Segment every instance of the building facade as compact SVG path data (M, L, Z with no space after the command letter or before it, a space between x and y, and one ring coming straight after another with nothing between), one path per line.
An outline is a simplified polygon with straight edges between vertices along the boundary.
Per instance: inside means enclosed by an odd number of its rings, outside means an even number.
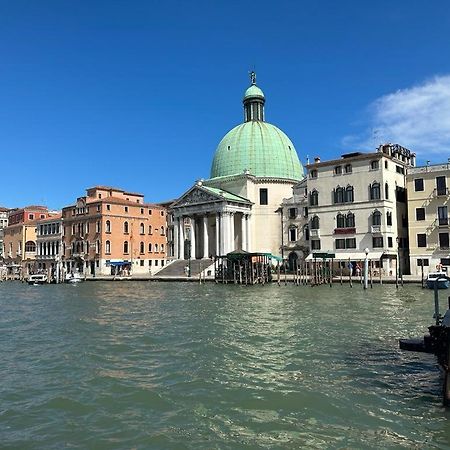
M63 230L63 265L66 272L78 271L87 275L136 274L153 274L166 264L166 209L159 205L145 203L143 195L105 186L97 186L87 190L87 195L77 199L76 203L62 209Z
M48 273L51 279L60 279L60 275L62 266L62 253L63 243L62 239L63 233L62 215L59 212L46 219L39 220L37 223L36 232L36 261L37 271L40 272Z
M36 252L36 229L38 220L47 218L50 214L47 207L43 206L29 206L24 208L10 210L8 216L8 225L4 230L4 241L5 263L11 267L15 266L21 268L23 274L34 273L37 269L35 264Z
M206 180L200 180L176 201L171 206L174 221L173 245L174 259L201 258L223 255L233 251L262 252L280 256L282 248L282 237L279 208L284 198L292 195L291 188L303 178L303 169L293 143L280 129L265 121L265 97L262 91L256 84L255 73L251 74L251 86L245 91L243 100L244 114L244 122L230 130L219 143L212 162L210 178Z
M281 221L283 241L282 244L282 255L283 260L287 261L290 270L294 270L295 266L299 267L309 254L309 234L308 211L307 177L292 188L293 196L283 200L281 207Z
M422 167L409 168L406 178L408 194L409 233L411 272L415 275L421 274L423 269L425 273L432 272L442 267L450 272L449 227L450 187L450 163L445 164L429 165Z
M407 213L405 183L406 170L415 164L415 155L408 150L398 145L386 144L379 147L375 153L351 153L343 155L340 159L321 162L317 157L314 163L308 165L308 192L309 214L310 254L309 259L313 259L314 253L327 252L335 254L335 259L348 262L354 267L365 258L367 249L369 258L378 269L382 270L385 275L395 275L396 269L405 274L409 272Z
M0 262L4 260L4 247L3 243L4 237L4 228L6 228L8 224L8 213L9 209L2 207L0 207Z

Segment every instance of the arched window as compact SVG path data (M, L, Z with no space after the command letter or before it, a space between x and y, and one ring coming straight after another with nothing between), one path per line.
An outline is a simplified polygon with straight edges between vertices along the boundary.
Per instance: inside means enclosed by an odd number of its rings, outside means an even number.
M148 252L152 252L152 243L149 243L148 246Z
M148 234L150 234L151 236L152 232L152 227L153 226L149 225L148 230Z
M124 241L123 246L123 252L124 254L128 254L129 252L129 246L128 241Z
M385 199L389 199L389 188L388 183L385 183Z
M88 255L89 251L89 241L85 241L85 253L87 253Z
M341 187L339 186L335 189L334 194L334 203L340 204L338 203L344 203L344 189Z
M348 185L346 188L345 195L345 202L353 202L354 200L354 190L353 186Z
M380 211L377 211L377 210L373 212L372 217L372 225L381 225L381 215Z
M160 250L163 254L164 250L164 244L161 244L160 246Z
M111 223L108 219L105 224L105 229L106 233L110 233L111 231Z
M345 218L343 214L339 213L338 212L336 219L336 227L339 228L344 228L345 226Z
M290 226L289 229L289 241L291 242L295 242L297 239L297 227L295 226Z
M144 254L145 252L145 246L144 242L141 241L140 244L140 254Z
M354 228L355 226L355 217L353 213L349 212L346 216L346 227L350 228Z
M388 226L392 226L392 213L389 211L387 211L386 216L386 223Z
M123 227L124 233L127 234L129 233L129 225L127 221L125 221Z
M318 204L318 192L317 190L313 190L310 194L310 206L317 206Z
M342 166L336 166L334 169L334 173L335 175L339 175L342 174Z
M319 229L319 218L318 216L314 216L311 220L311 229Z
M108 239L105 243L105 252L106 254L110 254L111 252L111 244L109 240Z
M140 233L141 235L145 234L145 228L144 223L141 223L140 226Z
M25 252L35 252L36 250L36 246L34 242L32 241L27 241L25 244Z
M100 252L100 242L98 239L96 242L96 253L99 254Z
M310 171L310 178L312 178L313 179L318 177L318 173L316 169L314 169Z
M155 253L159 252L158 251L158 244L155 243L154 248Z
M380 183L376 182L375 182L370 185L370 199L373 200L379 200L380 198Z
M164 226L161 226L160 233L162 236L165 234Z

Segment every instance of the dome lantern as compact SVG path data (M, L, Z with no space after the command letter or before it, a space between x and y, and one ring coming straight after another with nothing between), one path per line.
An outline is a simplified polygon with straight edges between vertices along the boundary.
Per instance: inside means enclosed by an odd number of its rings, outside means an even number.
M261 89L256 86L256 73L253 71L250 73L251 85L246 91L244 95L243 103L244 107L244 122L255 121L264 121L264 110L265 98L263 93Z

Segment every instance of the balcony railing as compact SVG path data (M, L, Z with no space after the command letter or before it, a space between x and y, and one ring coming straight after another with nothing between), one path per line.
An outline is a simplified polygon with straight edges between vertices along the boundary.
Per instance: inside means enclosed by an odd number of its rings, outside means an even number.
M373 234L377 234L381 233L381 225L372 225L371 228L371 233Z
M435 197L442 196L449 196L450 194L450 189L447 187L443 187L445 188L436 188L433 190L433 194Z
M355 234L356 232L356 228L354 227L345 227L341 228L335 228L334 230L334 234Z
M449 222L449 219L447 218L438 218L438 222L439 226L448 226Z
M310 232L310 236L313 237L320 237L320 229L311 229Z

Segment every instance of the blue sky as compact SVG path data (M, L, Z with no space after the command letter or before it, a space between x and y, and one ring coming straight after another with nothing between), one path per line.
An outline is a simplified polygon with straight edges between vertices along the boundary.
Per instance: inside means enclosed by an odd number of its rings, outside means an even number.
M307 156L335 157L346 151L371 150L382 141L395 141L417 152L419 161L444 162L450 155L450 8L448 1L299 1L76 1L5 1L0 1L0 121L1 177L0 205L12 207L38 203L58 208L71 203L91 185L106 184L144 193L148 201L160 201L178 197L198 178L207 178L215 148L225 133L242 121L242 95L249 83L248 71L255 67L259 85L266 94L266 120L282 128L293 141L303 163Z

